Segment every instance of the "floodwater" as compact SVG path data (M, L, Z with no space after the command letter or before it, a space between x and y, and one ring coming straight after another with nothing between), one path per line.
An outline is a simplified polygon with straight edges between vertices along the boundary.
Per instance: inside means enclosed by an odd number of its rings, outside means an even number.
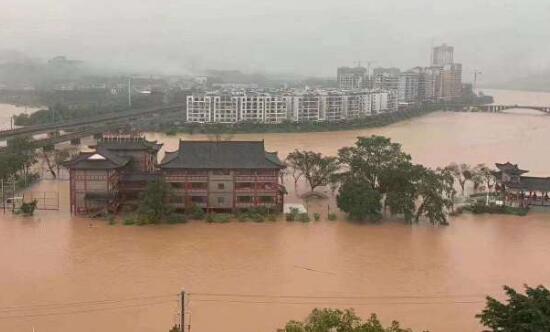
M67 181L42 181L33 191L60 191L61 211L40 211L30 219L0 213L0 331L66 332L71 331L166 331L177 319L177 294L183 286L190 294L191 331L236 331L241 332L274 331L291 319L302 319L315 307L354 307L364 318L374 311L387 323L394 319L416 330L460 332L482 330L474 316L483 308L485 295L502 296L501 285L550 284L550 265L545 263L550 255L550 214L535 212L526 217L466 215L451 219L451 226L405 225L395 221L387 221L379 225L357 225L342 221L332 222L324 220L307 224L282 222L257 224L249 223L210 224L195 222L183 225L139 226L108 225L104 222L71 217L68 211ZM279 151L281 157L296 148L335 154L340 147L354 143L355 137L375 134L386 135L401 143L417 162L436 167L452 162L491 163L510 160L538 175L550 175L550 155L546 153L550 116L535 113L514 114L436 113L383 128L329 133L237 135L232 139L264 139L269 150ZM159 134L148 134L149 138L164 142L167 150L175 150L179 138L206 139L200 136L167 137ZM326 211L325 203L317 203L313 208ZM290 184L290 201L298 201Z
M11 119L13 115L17 115L23 113L31 114L41 108L26 107L22 106L16 106L8 104L0 104L0 130L5 130L11 128Z

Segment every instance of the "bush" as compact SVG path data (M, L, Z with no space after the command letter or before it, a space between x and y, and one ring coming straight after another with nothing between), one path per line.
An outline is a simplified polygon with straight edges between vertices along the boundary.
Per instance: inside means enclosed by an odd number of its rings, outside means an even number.
M187 213L191 219L198 220L202 220L204 219L206 214L204 210L201 208L195 205L193 205L188 209Z
M303 222L305 223L310 222L310 218L308 214L306 213L300 213L298 217L298 221Z
M298 208L290 208L290 213L287 213L285 216L285 220L288 222L298 221L300 213Z
M255 214L251 214L250 217L251 218L253 222L260 223L264 222L264 216L260 214L256 213Z
M20 208L21 212L26 216L30 216L34 215L34 212L37 206L37 201L35 200L31 201L33 202L27 203L23 202Z
M320 215L319 213L314 213L313 215L314 217L314 221L320 221Z
M229 214L225 214L221 213L222 214L209 214L206 219L207 222L210 223L227 223L231 221L232 217L233 216Z
M328 216L328 220L331 221L336 221L337 219L337 215L334 213L329 213Z
M110 214L107 217L108 224L110 225L114 225L116 224L116 220L114 215Z
M241 222L245 222L249 219L248 218L247 214L243 213L239 213L237 216L238 221Z
M277 215L273 214L269 214L267 218L268 218L268 221L272 222L276 222L277 220Z
M172 213L166 218L166 222L169 224L180 224L188 222L186 216L182 214Z
M132 225L136 224L136 217L134 216L129 216L125 217L123 224L126 225Z
M478 202L469 206L463 209L470 211L475 214L503 214L510 215L523 216L527 215L529 209L527 208L512 207L508 206L487 205Z

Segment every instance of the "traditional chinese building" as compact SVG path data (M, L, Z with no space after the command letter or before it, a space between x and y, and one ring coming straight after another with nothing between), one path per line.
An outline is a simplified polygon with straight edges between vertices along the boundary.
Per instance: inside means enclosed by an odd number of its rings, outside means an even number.
M179 149L173 152L167 152L161 163L157 165L157 154L162 145L150 142L141 137L129 135L104 135L93 148L94 152L84 152L66 164L70 171L70 196L71 212L78 214L84 214L102 211L116 212L121 205L137 207L140 195L145 189L148 183L162 178L172 187L174 196L169 203L177 209L186 209L192 207L200 207L208 210L229 211L259 207L282 210L284 190L281 176L284 165L275 153L265 151L263 141L231 141L223 142L201 141L180 141Z
M281 177L281 171L285 166L275 153L266 152L263 141L223 141L219 142L205 141L180 141L179 150L172 152L168 152L159 165L162 176L174 188L175 196L173 203L175 207L184 209L192 206L196 206L209 210L225 210L230 211L260 207L265 207L282 211L284 190Z
M498 171L494 173L497 180L497 189L504 193L505 204L513 206L525 207L532 206L550 206L550 199L548 195L550 191L550 177L538 177L524 176L523 174L528 173L528 170L520 169L517 164L512 164L508 162L503 164L495 163Z
M70 179L70 205L72 213L83 214L105 210L115 213L121 203L130 202L138 198L140 192L144 190L148 182L158 176L156 167L157 153L163 145L148 141L139 135L133 134L129 135L107 134L98 140L97 145L90 147L95 150L91 152L82 152L75 158L64 165L69 169Z

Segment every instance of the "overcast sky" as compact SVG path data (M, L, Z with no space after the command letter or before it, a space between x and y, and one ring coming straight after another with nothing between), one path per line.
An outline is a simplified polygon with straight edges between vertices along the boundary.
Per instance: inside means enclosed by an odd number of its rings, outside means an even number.
M337 65L353 65L357 61L376 61L375 65L399 67L403 69L417 65L428 65L430 45L445 42L455 46L455 60L464 64L466 81L474 67L484 72L484 80L498 80L508 76L521 76L550 68L550 0L263 0L0 0L0 49L15 49L40 58L62 55L102 65L119 66L186 73L196 73L204 69L233 69L334 77Z

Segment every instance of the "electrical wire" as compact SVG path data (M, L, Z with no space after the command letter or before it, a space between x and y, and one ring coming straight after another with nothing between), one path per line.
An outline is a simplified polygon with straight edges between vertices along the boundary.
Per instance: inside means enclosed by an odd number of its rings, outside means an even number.
M114 310L138 307L155 305L167 303L176 303L179 301L169 300L165 300L163 301L135 304L121 306L102 308L98 308L77 310L58 312L45 313L31 314L27 314L4 316L0 316L0 320L18 318L40 317L64 315L85 313L101 311Z
M308 295L281 295L259 294L248 294L226 293L203 293L199 292L195 293L194 292L188 294L190 295L199 296L222 297L257 298L283 298L294 299L292 298L301 299L431 299L454 298L466 298L481 297L485 298L485 295L481 294L469 294L429 295L391 295L369 296L348 296L340 295L336 296Z
M132 301L143 300L158 299L168 297L172 297L179 296L179 294L171 294L169 295L143 296L137 297L133 297L114 299L108 299L88 301L73 302L42 304L24 305L20 306L0 307L0 313L5 312L21 311L37 309L46 309L67 306L92 305L113 304Z
M242 300L238 300L208 299L192 299L191 302L206 302L229 303L257 304L278 304L301 305L338 305L355 306L378 305L428 305L455 304L473 304L482 303L485 302L481 300L469 301L449 301L427 302L415 302L405 301L383 302L354 303L349 303L329 301L315 302L299 302L277 301L264 301Z

